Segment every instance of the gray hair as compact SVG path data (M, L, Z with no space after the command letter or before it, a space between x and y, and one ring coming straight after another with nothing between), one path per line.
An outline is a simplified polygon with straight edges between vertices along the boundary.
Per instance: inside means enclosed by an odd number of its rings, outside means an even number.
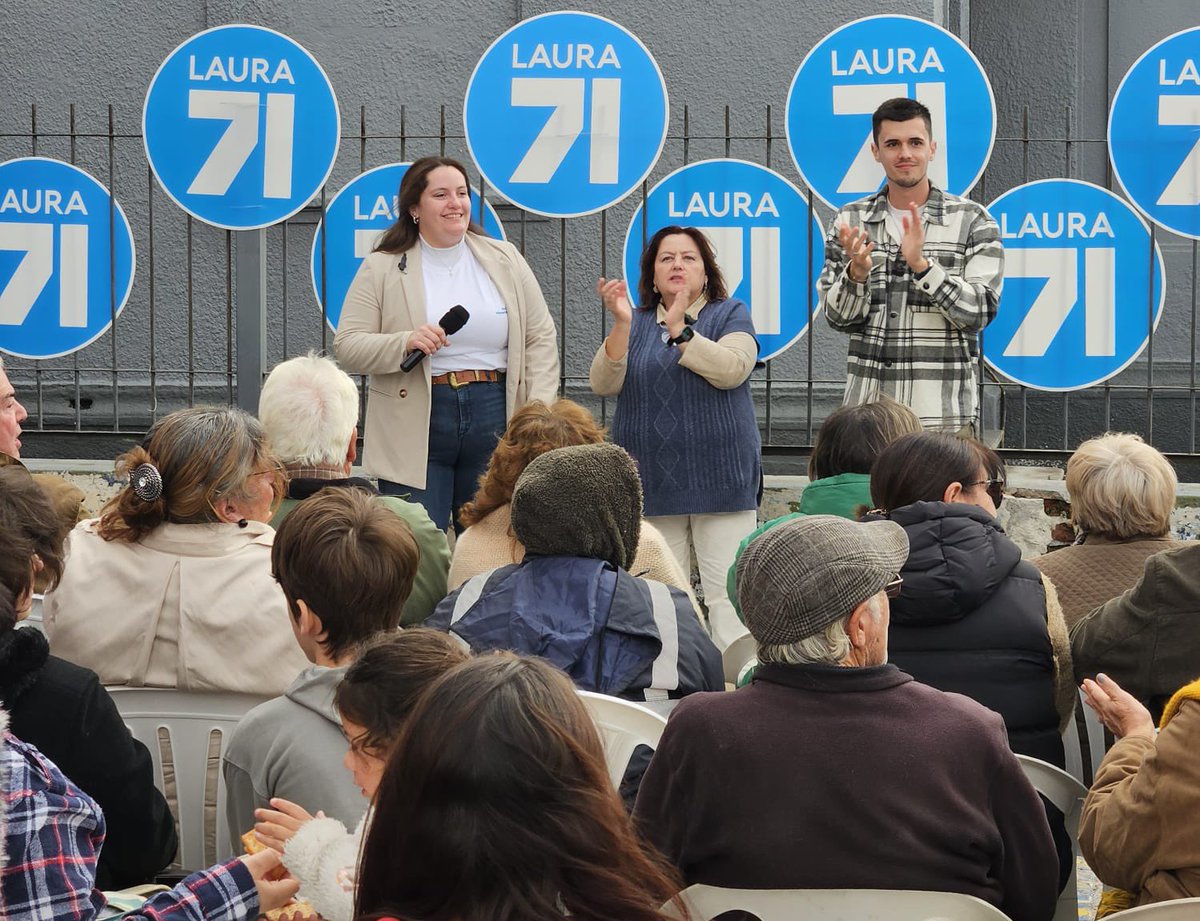
M848 625L853 612L830 623L823 631L790 644L774 645L759 644L757 658L761 664L802 665L816 664L827 665L842 665L851 654L853 647L848 632ZM881 613L877 595L868 600L872 617L878 617Z
M354 381L330 358L311 353L282 362L271 371L263 385L259 405L259 416L273 451L285 465L341 466L345 461L349 439L358 421L359 405L358 391Z

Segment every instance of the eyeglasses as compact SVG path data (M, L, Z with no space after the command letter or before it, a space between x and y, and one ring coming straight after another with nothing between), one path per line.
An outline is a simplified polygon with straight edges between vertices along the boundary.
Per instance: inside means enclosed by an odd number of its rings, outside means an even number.
M902 577L898 576L884 586L884 592L889 599L898 597L901 593L901 589L904 581Z
M1001 506L1004 497L1003 490L1005 484L1005 480L1001 478L990 478L984 480L976 481L963 484L964 488L971 488L977 486L984 486L987 494L997 509Z

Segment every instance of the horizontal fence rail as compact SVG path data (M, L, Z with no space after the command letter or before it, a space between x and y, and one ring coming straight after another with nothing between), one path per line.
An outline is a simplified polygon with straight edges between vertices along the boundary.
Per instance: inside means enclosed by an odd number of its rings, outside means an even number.
M455 156L473 170L463 135L448 130L446 106L440 108L437 131L411 131L404 106L397 125L375 125L361 106L343 136L334 175L316 199L292 218L265 231L259 253L267 277L265 341L257 342L236 324L237 278L239 235L193 220L168 199L150 172L140 134L116 131L113 106L106 107L107 130L79 130L75 105L66 114L66 129L47 130L37 105L29 107L29 130L0 134L0 160L32 155L59 158L87 170L107 185L130 219L137 249L137 272L129 302L103 337L68 357L38 361L5 356L6 369L30 415L24 426L28 456L106 458L130 446L161 415L189 405L238 402L238 349L255 348L265 355L265 367L310 350L332 352L332 333L310 281L309 261L315 231L334 192L367 168L433 154ZM985 430L1012 463L1061 463L1080 441L1108 430L1135 431L1181 464L1184 477L1198 478L1196 356L1198 243L1152 228L1167 265L1163 319L1140 359L1104 384L1077 392L1047 393L998 378L982 365L980 395ZM560 328L563 394L589 406L604 421L612 415L610 401L592 395L586 378L591 358L606 333L607 317L593 289L596 277L622 274L624 231L656 180L687 163L714 157L735 157L773 168L807 192L790 159L780 113L768 105L755 113L704 112L720 129L695 129L693 113L683 106L681 131L669 135L655 171L629 199L588 218L552 219L531 214L493 195L480 180L474 190L497 210L509 239L527 256ZM787 351L754 371L752 386L769 472L801 472L821 420L842 401L847 337L830 330L810 301L808 332ZM970 197L985 204L1014 186L1040 178L1083 178L1113 189L1104 138L1076 136L1069 108L1059 136L1033 136L1027 109L1019 135L997 137L988 169ZM785 254L783 262L805 272L823 258L819 239L808 253ZM827 231L833 214L816 202L809 206Z

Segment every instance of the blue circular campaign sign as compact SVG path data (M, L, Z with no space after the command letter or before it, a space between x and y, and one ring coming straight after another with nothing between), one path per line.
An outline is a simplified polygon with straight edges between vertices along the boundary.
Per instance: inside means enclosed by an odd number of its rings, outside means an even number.
M314 292L318 305L327 304L326 319L331 328L336 331L345 297L363 260L373 249L382 233L397 220L398 193L401 180L412 163L395 163L374 168L355 177L330 200L314 237L311 254L311 273ZM486 233L493 238L506 239L503 228L490 203L482 199L482 221L480 217L481 198L472 190L472 220L481 225ZM322 257L328 275L323 270Z
M1156 244L1152 261L1150 227L1128 203L1105 188L1078 180L1047 179L1016 187L996 199L988 208L999 227L1005 250L1005 278L997 315L983 334L983 357L992 368L1011 380L1039 390L1065 391L1090 387L1113 377L1135 360L1146 347L1151 330L1161 317L1164 299L1163 263Z
M471 154L487 182L510 201L531 212L552 217L571 217L594 213L622 200L648 176L660 155L667 133L668 101L664 78L652 55L636 36L615 22L591 13L565 11L542 14L520 22L495 40L478 62L468 85L464 105L465 134Z
M306 49L280 32L253 25L227 25L200 32L182 43L166 58L150 82L143 111L143 138L151 170L168 196L193 217L223 229L246 230L269 226L293 216L317 194L332 170L340 142L340 114L332 86L323 69Z
M105 333L124 307L131 290L135 268L134 245L129 223L119 204L111 202L107 188L83 170L59 160L31 156L0 163L0 350L13 355L36 359L55 358L82 349Z
M750 308L762 360L774 358L795 342L807 330L810 307L815 316L819 302L815 286L824 262L823 231L806 198L794 184L766 167L733 158L694 162L669 174L657 183L633 215L626 237L624 251L625 276L632 296L636 298L643 241L667 225L693 226L703 231L712 244L730 296L743 300Z
M906 16L880 15L857 20L832 31L806 54L792 82L787 101L786 127L789 149L803 180L823 202L835 209L877 191L885 177L872 152L872 113L886 100L897 97L915 98L929 108L937 151L929 167L929 177L936 186L955 195L965 195L981 177L990 156L996 132L996 111L993 90L980 62L958 37L929 21Z
M1200 26L1168 36L1144 53L1125 74L1114 95L1108 122L1108 143L1115 176L1134 204L1159 226L1185 236L1200 240Z

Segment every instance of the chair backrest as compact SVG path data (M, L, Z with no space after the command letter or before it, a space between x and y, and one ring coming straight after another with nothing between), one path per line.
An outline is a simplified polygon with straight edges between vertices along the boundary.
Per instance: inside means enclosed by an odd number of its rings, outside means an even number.
M1156 903L1126 910L1107 916L1114 921L1158 921L1194 921L1200 917L1200 898L1187 898Z
M738 638L726 648L722 656L725 681L736 686L737 682L744 667L757 657L757 641L748 633Z
M1018 754L1017 759L1023 771L1036 790L1064 814L1065 827L1071 838L1073 855L1079 857L1078 830L1083 801L1089 791L1079 780L1060 768L1035 758ZM1073 860L1070 877L1057 902L1054 921L1076 921L1078 913L1077 861Z
M614 787L619 788L627 766L635 749L641 744L656 749L666 723L666 719L648 708L629 701L589 691L579 690L578 694L589 711L598 728L605 751L606 761Z
M233 857L227 825L221 760L228 738L243 715L266 698L251 695L221 692L189 692L167 689L113 687L107 688L131 733L150 750L156 785L170 804L178 832L179 849L175 863L166 872L192 872Z
M27 626L36 629L44 634L45 630L43 616L43 602L44 596L38 592L32 595L32 603L29 615L20 622L20 626Z
M1083 711L1086 736L1091 768L1091 773L1086 782L1090 785L1096 774L1108 747L1108 742L1104 726L1098 715L1085 701L1082 689L1079 690L1079 705Z
M844 889L756 890L725 889L704 885L694 885L679 893L693 921L707 921L727 911L749 911L763 921L1006 921L1006 916L997 907L971 896L957 893L904 890ZM672 902L662 908L669 917L682 918Z

